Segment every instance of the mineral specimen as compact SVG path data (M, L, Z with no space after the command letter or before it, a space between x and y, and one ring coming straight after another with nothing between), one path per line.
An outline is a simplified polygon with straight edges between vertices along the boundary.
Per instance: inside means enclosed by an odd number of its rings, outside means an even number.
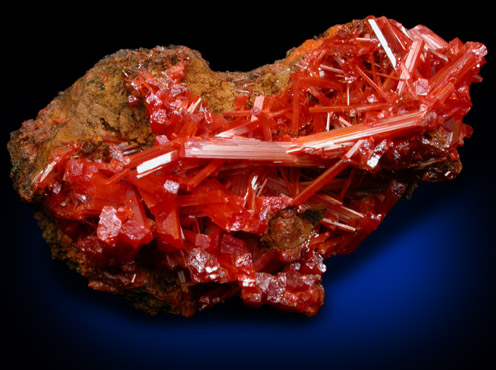
M13 166L11 176L21 197L36 208L38 219L55 258L65 261L88 279L90 288L124 295L132 304L150 313L169 312L187 316L237 295L249 306L271 305L277 308L315 316L325 300L320 276L326 271L325 258L353 251L365 237L375 230L395 203L417 182L451 180L462 170L457 149L473 130L461 121L471 107L470 83L482 80L477 74L486 54L486 47L478 42L445 41L423 25L408 30L392 19L371 17L335 27L289 52L287 58L249 72L212 72L198 53L185 47L121 50L103 60L12 135L9 145Z

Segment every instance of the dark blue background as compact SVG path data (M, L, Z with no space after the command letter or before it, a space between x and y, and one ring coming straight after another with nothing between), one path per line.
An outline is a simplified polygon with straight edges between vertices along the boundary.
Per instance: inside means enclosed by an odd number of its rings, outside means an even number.
M318 316L311 318L273 311L269 308L250 310L233 300L188 319L174 316L150 316L132 309L121 298L89 290L86 281L61 263L54 261L29 208L19 200L11 186L7 151L2 150L3 213L8 216L2 223L2 337L6 338L0 367L31 363L59 368L134 369L261 369L270 368L395 369L492 368L481 364L490 360L494 367L496 293L494 127L494 68L491 64L492 38L489 31L492 25L487 12L467 8L434 10L427 7L338 9L330 5L309 4L304 10L271 9L254 1L223 15L204 12L198 6L147 8L145 4L121 5L121 12L104 13L99 9L83 9L48 16L55 9L33 10L31 15L12 12L13 26L1 32L6 36L2 64L3 113L2 118L2 148L7 143L9 132L18 128L23 120L33 118L60 91L65 89L104 56L122 48L151 47L157 45L182 44L201 51L214 70L248 70L284 57L287 50L326 30L329 26L374 14L396 19L409 28L422 22L448 41L457 36L463 41L481 41L489 48L488 64L482 68L483 83L474 85L472 91L474 106L464 121L474 127L474 135L461 150L465 168L454 182L421 185L411 200L399 202L380 227L351 255L334 257L326 262L328 270L324 275L325 303ZM148 24L135 20L141 11L151 17ZM190 18L196 14L204 14L200 21Z

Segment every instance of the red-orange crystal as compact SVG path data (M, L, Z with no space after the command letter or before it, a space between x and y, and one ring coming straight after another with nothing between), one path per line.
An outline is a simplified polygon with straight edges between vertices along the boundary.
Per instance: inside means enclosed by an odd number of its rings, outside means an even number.
M292 73L288 87L279 95L250 97L241 94L233 111L214 115L199 97L194 95L183 82L187 60L158 75L144 70L126 81L130 105L145 104L151 128L156 135L153 147L133 154L126 153L127 143L110 143L110 161L91 160L78 156L80 147L74 143L52 153L52 161L36 180L35 186L45 190L48 209L84 253L99 266L120 266L149 254L155 266L177 272L177 283L185 291L201 284L212 287L198 298L200 308L209 307L236 294L249 306L269 305L315 316L325 299L320 277L325 271L324 259L339 253L349 253L376 228L390 209L404 194L409 184L435 176L450 178L457 174L448 169L441 174L429 170L438 164L458 161L457 149L471 133L471 128L461 121L471 106L468 86L479 79L478 72L486 53L484 45L475 42L445 41L422 25L408 30L394 20L369 17L355 27L344 27L306 54ZM290 238L303 237L297 243L272 246L266 241L269 228L283 233L301 219L284 211L292 210L299 215L317 209L320 213L310 229Z

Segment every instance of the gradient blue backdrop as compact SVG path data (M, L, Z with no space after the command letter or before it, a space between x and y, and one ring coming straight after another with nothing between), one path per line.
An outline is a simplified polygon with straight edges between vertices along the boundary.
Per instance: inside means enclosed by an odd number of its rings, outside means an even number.
M465 169L455 182L421 185L411 200L399 202L383 223L353 254L328 259L324 282L326 293L325 303L318 316L311 318L276 312L268 308L257 310L245 309L236 299L187 319L174 316L149 316L133 309L120 298L90 290L85 280L59 262L53 261L30 209L19 201L7 177L8 157L3 151L2 189L6 195L2 209L9 217L3 222L2 265L2 336L8 340L2 346L2 362L7 366L31 363L66 369L255 369L276 368L299 369L451 369L461 367L469 369L491 368L487 361L494 365L495 325L495 216L493 136L495 94L490 88L494 80L493 67L489 63L483 69L484 82L473 87L474 107L464 121L475 128L474 135L461 150ZM282 57L286 50L332 25L371 14L388 16L410 27L422 22L448 40L458 36L464 41L474 40L486 43L491 54L488 17L475 12L461 10L449 15L422 11L387 12L379 9L351 10L337 14L317 12L300 14L302 21L291 28L281 29L287 21L275 18L265 25L266 14L252 7L250 16L237 14L239 23L224 17L228 27L214 26L205 20L188 32L176 32L178 26L167 22L165 6L160 23L144 34L144 26L123 15L108 26L106 16L90 12L83 21L73 22L70 15L37 19L20 18L16 25L18 31L27 28L30 36L8 41L8 69L2 86L10 94L3 107L8 109L2 146L7 142L9 132L16 129L23 120L34 117L59 91L67 87L103 56L124 47L184 44L199 49L216 70L247 70ZM220 45L235 36L228 54ZM71 36L71 41L65 42L59 38L64 34ZM263 39L263 35L273 33L274 40ZM127 28L123 33L116 25Z

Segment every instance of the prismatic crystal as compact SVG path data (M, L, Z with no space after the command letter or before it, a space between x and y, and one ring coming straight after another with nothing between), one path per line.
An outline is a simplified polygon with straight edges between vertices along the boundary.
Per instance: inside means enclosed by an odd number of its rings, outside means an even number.
M40 220L56 257L65 260L89 279L91 288L124 294L134 305L152 313L167 311L188 315L237 295L247 306L267 305L315 316L325 299L320 277L326 270L324 259L353 251L364 238L376 229L390 209L418 182L452 180L462 169L457 149L471 134L472 128L461 121L471 107L469 92L470 83L482 80L477 74L486 54L486 47L478 42L445 41L422 25L408 30L392 19L371 17L331 28L323 35L293 50L286 59L249 73L217 73L203 68L200 56L186 48L122 52L113 60L101 63L95 78L92 74L41 113L37 120L25 122L9 143L14 165L13 178L25 200L42 205ZM83 110L73 97L97 78L101 89L87 93L94 100ZM106 105L104 91L110 91L116 94L120 102ZM62 127L73 124L80 129L66 133ZM19 159L18 146L24 151L24 160ZM147 133L145 141L135 130ZM92 126L87 123L96 117L100 119Z

